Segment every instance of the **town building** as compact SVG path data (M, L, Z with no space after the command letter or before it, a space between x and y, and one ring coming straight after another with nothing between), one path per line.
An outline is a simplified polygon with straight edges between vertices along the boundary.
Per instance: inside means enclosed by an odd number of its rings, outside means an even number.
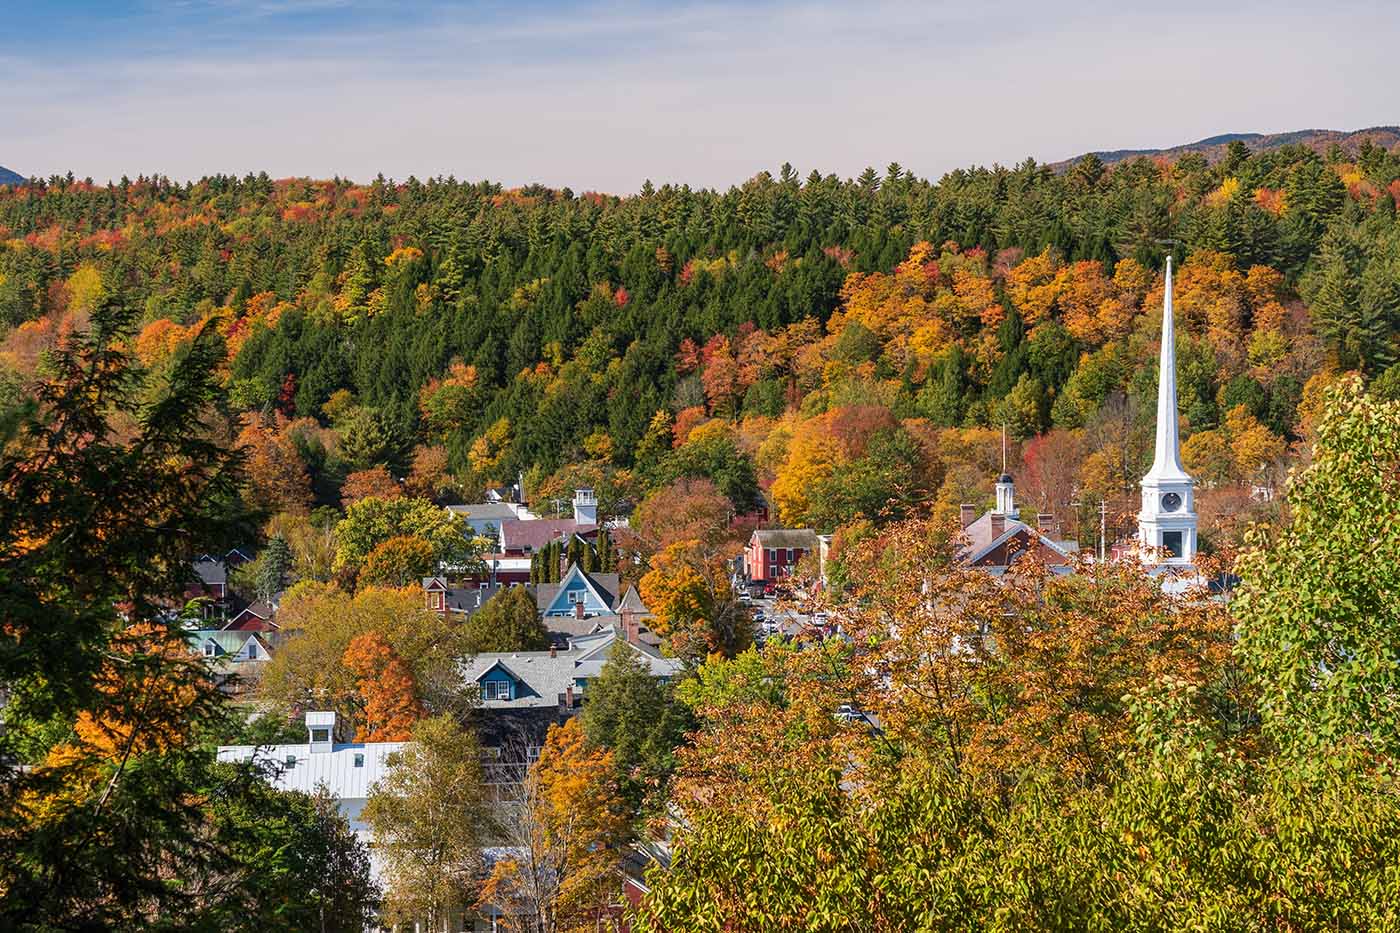
M995 508L981 515L977 515L975 506L968 504L961 505L962 534L957 559L962 565L983 569L995 574L1003 573L1017 561L1029 555L1049 567L1068 572L1074 561L1078 547L1075 542L1058 540L1058 525L1051 513L1039 513L1034 527L1022 521L1016 502L1014 480L1010 473L1003 471L995 485ZM1005 471L1005 454L1003 445L1003 467Z
M743 560L744 577L751 586L767 590L783 582L792 576L796 566L807 554L818 551L821 543L817 534L809 529L761 529L753 532L745 549Z
M313 711L304 715L309 740L304 743L268 746L221 746L217 752L218 760L229 762L253 762L265 768L269 782L280 790L316 794L322 786L336 799L339 811L348 821L352 830L370 849L371 870L377 880L382 880L382 868L374 857L373 840L368 826L362 819L362 811L375 784L389 772L388 757L404 747L402 742L340 743L335 741L336 713Z

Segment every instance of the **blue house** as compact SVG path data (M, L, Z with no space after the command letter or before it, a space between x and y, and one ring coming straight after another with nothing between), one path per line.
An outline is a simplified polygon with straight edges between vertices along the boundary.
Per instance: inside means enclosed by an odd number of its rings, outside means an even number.
M537 587L536 596L542 617L564 617L589 618L596 616L613 614L618 601L620 581L616 573L588 574L576 564L571 564L567 572L558 584L544 584Z

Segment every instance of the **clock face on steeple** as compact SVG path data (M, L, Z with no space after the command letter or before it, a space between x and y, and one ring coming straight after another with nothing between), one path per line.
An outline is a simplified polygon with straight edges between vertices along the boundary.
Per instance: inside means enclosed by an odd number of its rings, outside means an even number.
M1168 492L1161 497L1161 504L1164 511L1169 512L1175 512L1180 506L1182 501L1180 495L1174 492Z

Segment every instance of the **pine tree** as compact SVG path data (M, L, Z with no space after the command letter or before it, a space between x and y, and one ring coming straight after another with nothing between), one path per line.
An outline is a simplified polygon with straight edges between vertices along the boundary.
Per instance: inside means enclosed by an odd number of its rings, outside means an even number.
M259 570L255 585L257 598L265 603L271 603L276 595L282 591L293 560L291 549L283 536L279 533L272 536L263 552L259 557Z

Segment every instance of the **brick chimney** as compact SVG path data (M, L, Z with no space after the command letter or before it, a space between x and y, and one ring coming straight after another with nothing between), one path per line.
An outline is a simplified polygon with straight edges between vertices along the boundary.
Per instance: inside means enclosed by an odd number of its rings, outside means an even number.
M994 512L990 514L991 532L992 538L994 539L1000 536L1004 533L1006 516L1002 513Z
M582 602L578 602L574 604L575 608L575 618L580 620L585 618L585 604Z
M971 525L977 519L976 508L973 504L961 504L961 527L965 529Z
M566 706L567 709L573 709L575 705L574 687L572 685L568 685L565 692Z
M552 642L549 648L549 658L557 658L557 648Z

